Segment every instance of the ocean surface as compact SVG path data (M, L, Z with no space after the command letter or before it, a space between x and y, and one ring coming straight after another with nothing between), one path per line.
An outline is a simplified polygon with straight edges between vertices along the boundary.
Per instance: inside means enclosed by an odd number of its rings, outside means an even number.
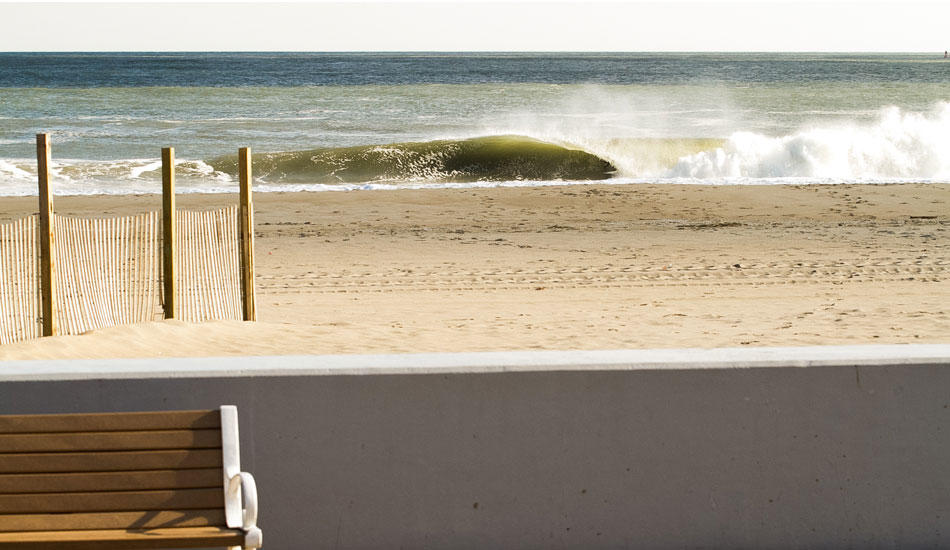
M238 147L252 147L256 191L331 190L605 183L677 183L738 184L950 182L950 62L940 54L751 54L407 53L403 54L237 53L0 53L0 196L36 194L35 134L52 135L54 190L56 194L159 193L161 147L176 147L178 189L183 192L233 192Z

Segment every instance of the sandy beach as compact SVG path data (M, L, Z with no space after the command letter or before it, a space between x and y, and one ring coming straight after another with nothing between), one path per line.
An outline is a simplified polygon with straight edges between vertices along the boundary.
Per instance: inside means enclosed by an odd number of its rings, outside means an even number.
M541 187L255 194L258 322L217 321L198 325L167 321L103 329L82 335L56 337L2 346L0 359L436 352L539 349L600 349L950 342L950 184L772 186L586 185ZM160 209L159 195L57 197L56 212L78 216L113 216ZM179 208L199 209L226 206L237 199L231 195L180 195ZM4 198L0 224L36 211L35 197Z

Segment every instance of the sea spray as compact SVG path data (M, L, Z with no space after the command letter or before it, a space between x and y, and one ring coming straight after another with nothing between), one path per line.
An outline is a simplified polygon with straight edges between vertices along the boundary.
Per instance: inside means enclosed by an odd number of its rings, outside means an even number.
M522 135L588 152L608 161L617 169L615 177L643 178L664 176L680 157L721 146L727 136L740 127L731 92L719 86L610 86L588 84L563 89L558 101L550 106L534 105L523 111L509 113L485 123L481 131L487 135L502 134Z
M859 179L914 179L929 180L950 178L950 103L943 102L926 113L906 112L894 106L882 109L875 123L862 125L850 124L807 129L781 137L771 137L751 132L736 132L720 148L685 156L669 172L669 177L702 179L715 178L829 178L847 181Z

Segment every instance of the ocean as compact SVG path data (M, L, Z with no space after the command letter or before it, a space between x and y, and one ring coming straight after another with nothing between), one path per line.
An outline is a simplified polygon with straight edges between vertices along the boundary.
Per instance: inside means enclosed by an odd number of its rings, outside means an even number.
M469 53L0 53L0 196L36 194L35 134L52 135L54 191L58 195L160 193L160 148L175 147L179 192L233 192L236 188L236 154L239 147L253 148L255 192L604 183L759 184L950 182L950 62L941 54Z

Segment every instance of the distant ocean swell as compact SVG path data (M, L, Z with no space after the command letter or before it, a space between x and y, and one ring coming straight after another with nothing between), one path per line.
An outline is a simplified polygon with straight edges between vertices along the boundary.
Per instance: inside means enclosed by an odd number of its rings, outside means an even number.
M894 107L882 109L873 122L826 124L777 137L742 131L721 139L647 138L607 138L578 135L503 135L285 152L258 152L254 153L254 179L258 191L456 187L604 182L615 183L663 182L674 183L747 184L950 181L950 103L944 102L925 112L907 112ZM132 159L105 161L54 159L53 172L57 194L116 194L160 192L160 163L155 159ZM233 192L237 173L235 156L199 160L180 159L176 165L177 181L182 192ZM35 195L36 163L32 159L0 159L0 195Z

